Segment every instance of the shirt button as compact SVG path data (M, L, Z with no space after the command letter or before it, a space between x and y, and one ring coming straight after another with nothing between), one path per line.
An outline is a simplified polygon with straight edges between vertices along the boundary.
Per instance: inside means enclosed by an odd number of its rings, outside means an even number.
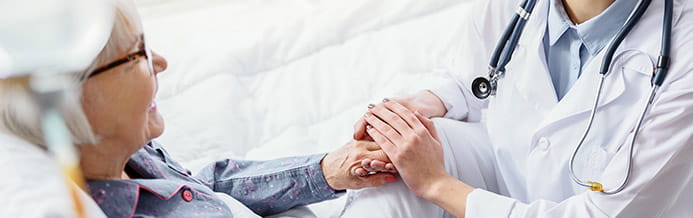
M188 189L185 190L181 193L183 194L181 194L184 201L189 202L193 200L193 193Z
M544 150L548 150L549 146L550 146L550 142L547 138L543 137L542 136L539 140L537 145L539 149Z

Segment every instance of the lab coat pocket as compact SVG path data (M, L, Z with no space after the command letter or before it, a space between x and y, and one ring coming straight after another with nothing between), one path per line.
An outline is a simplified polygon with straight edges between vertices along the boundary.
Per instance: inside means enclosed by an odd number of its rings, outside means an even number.
M621 59L616 63L621 66L619 70L624 77L628 91L632 91L633 88L637 88L639 89L645 86L649 88L650 80L653 70L655 66L653 61L648 54L642 51L636 50L627 50L620 54L617 58Z
M645 53L635 50L630 50L620 55L620 59L617 63L621 67L615 68L614 73L618 73L623 77L624 89L624 93L617 98L609 105L601 109L597 116L603 118L599 121L595 121L598 131L608 132L602 140L597 140L602 142L601 148L607 153L612 155L618 152L622 149L623 145L627 143L631 136L642 109L647 99L648 91L650 87L650 81L653 65L650 58Z
M593 149L588 159L587 173L590 178L598 178L602 173L611 160L612 160L615 153L608 152L608 151L600 147L595 147L597 148Z

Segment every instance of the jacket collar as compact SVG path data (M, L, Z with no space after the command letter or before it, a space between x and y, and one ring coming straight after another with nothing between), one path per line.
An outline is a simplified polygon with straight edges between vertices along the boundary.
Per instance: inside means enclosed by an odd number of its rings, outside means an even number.
M108 216L129 217L133 215L136 209L140 194L144 190L164 200L168 200L182 189L192 187L198 190L205 190L206 187L181 180L168 179L176 174L167 174L169 171L165 159L165 155L159 152L164 152L159 144L155 142L151 142L132 155L126 166L140 175L141 179L119 180L89 181L87 184L88 192L98 205Z
M142 178L146 179L150 179L161 178L166 179L167 177L163 170L166 170L166 163L163 151L158 143L154 142L150 142L141 149L131 156L126 166L139 174Z
M131 217L135 214L140 196L143 191L150 193L162 200L168 200L176 196L183 189L191 189L206 195L212 195L212 193L204 193L205 187L200 185L165 179L135 179L131 180L94 181L88 182L88 191L94 200L108 217Z

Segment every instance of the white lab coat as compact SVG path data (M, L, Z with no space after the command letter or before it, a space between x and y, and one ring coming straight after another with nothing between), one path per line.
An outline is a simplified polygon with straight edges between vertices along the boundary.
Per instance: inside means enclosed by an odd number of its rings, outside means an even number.
M672 63L669 74L660 90L636 140L630 181L622 192L612 195L588 191L571 180L568 171L569 159L587 123L599 78L598 72L605 49L587 65L581 76L562 100L558 103L545 60L542 38L545 31L549 0L539 0L504 76L499 83L498 94L485 101L478 100L469 92L470 82L476 77L486 75L488 59L517 4L514 0L485 0L480 2L472 19L473 27L466 33L471 43L462 54L468 62L460 72L474 72L462 76L459 81L431 90L442 99L449 111L446 117L473 122L481 120L486 124L493 148L497 169L500 173L501 193L508 197L478 189L471 193L467 201L467 218L488 217L693 217L693 114L693 4L688 0L675 0L673 37L672 42ZM648 11L618 49L608 77L593 127L576 159L575 170L580 179L602 182L607 190L617 187L625 176L628 145L638 114L642 109L650 84L650 77L660 49L663 8L663 1L653 1Z

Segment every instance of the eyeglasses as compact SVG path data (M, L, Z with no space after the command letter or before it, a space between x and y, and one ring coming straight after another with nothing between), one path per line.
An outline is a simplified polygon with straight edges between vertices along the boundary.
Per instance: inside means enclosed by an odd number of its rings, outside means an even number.
M98 75L104 72L119 66L128 62L136 60L140 58L146 58L150 74L154 74L152 53L150 48L148 47L143 33L140 35L141 43L140 50L136 52L128 54L126 57L116 60L108 64L98 68L87 74L87 76L81 80L85 80Z

